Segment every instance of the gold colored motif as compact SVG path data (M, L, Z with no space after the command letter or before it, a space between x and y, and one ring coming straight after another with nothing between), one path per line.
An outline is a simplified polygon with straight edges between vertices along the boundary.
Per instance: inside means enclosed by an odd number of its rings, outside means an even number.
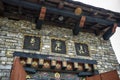
M55 78L59 79L60 78L60 74L58 73L59 72L55 73Z
M31 64L32 62L32 58L27 58L27 64Z
M45 62L43 68L50 68L50 66L48 62Z
M79 53L82 54L84 54L83 46L80 45Z
M72 70L72 65L68 64L67 66L67 70Z
M35 43L35 38L32 37L30 41L30 42L32 45L33 47Z
M61 66L58 62L56 65L56 69L61 69Z
M56 45L55 50L57 51L61 51L61 47L60 49L61 45L60 41L56 41Z
M24 60L21 60L20 62L24 67L26 63Z
M35 61L33 61L32 64L33 67L37 67L38 65L39 64Z
M76 8L74 13L76 14L74 15L80 15L82 12L82 10L79 6L78 8Z
M28 76L27 74L26 79L30 79L31 78L29 74Z
M82 65L78 65L78 70L82 71L83 70L83 66Z

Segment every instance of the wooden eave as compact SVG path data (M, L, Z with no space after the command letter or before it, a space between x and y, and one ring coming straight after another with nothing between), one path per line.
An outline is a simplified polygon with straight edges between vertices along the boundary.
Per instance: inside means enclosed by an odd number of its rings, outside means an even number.
M114 23L117 23L118 26L120 26L120 14L116 12L114 12L100 8L95 7L81 3L82 2L77 2L70 0L1 0L0 4L2 4L0 9L0 13L9 18L12 19L21 20L19 19L29 20L33 22L36 22L36 19L38 19L40 11L42 7L46 7L46 12L44 22L48 24L59 25L59 27L63 27L68 28L75 30L74 33L79 27L80 31L82 31L86 32L95 33L97 35L102 34L100 33L104 33L106 28L113 27ZM85 15L86 19L84 25L82 28L78 26L80 23L80 21L83 15L84 17ZM76 8L78 8L79 6L82 10L82 13L80 15L76 15L74 12ZM58 19L61 15L64 19L61 21ZM75 34L78 34L79 30L78 32ZM61 6L61 8L58 7ZM76 30L75 28L76 26ZM97 31L97 34L96 33Z

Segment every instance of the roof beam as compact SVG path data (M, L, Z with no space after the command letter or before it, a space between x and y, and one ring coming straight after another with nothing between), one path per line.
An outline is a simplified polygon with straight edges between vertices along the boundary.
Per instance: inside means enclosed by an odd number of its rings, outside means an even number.
M12 5L24 7L29 9L40 10L40 9L42 6L42 5L31 3L26 1L16 0L1 0L4 2ZM47 8L47 12L49 13L58 14L63 16L70 17L74 19L78 20L83 16L85 15L75 15L74 12L71 12L59 9L58 8L46 7ZM115 22L107 20L105 20L101 19L88 16L86 16L86 21L89 22L96 22L100 24L104 24L109 25L116 23ZM118 23L118 26L120 26L120 23Z

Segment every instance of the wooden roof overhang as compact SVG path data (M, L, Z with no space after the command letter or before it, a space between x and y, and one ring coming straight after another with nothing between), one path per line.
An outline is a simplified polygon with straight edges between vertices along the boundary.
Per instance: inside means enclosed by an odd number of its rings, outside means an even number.
M79 31L94 33L97 35L98 35L102 34L104 39L104 40L108 40L115 32L116 27L119 26L120 26L120 14L115 12L109 11L104 9L98 8L88 5L78 2L77 2L70 0L1 0L0 4L0 11L1 15L5 16L11 19L15 19L18 20L22 19L31 21L36 23L36 28L40 30L43 23L48 24L57 25L60 27L69 28L73 30L73 34L76 35L80 32Z

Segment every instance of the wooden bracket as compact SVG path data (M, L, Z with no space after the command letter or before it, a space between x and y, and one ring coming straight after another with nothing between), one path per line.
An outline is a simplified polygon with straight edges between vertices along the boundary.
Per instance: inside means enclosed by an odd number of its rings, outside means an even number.
M86 20L86 16L82 16L80 22L79 26L82 28L82 26L83 28Z
M0 15L3 15L4 11L4 5L2 1L0 1Z
M42 7L40 12L39 19L40 20L44 20L46 12L46 7Z
M117 23L114 23L113 30L112 28L112 33L115 33L117 27L118 27Z
M58 5L59 10L60 9L64 8L64 2L62 1L60 1Z

